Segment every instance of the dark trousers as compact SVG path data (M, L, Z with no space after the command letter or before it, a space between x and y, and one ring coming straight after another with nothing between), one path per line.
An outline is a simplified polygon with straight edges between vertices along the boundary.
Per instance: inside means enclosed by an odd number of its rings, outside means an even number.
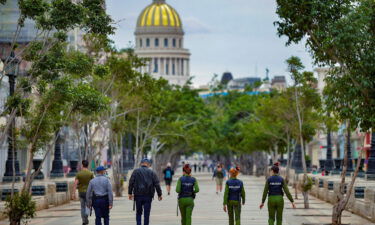
M144 213L144 225L149 225L149 221L150 213L151 209L152 197L146 196L137 196L135 197L136 205L136 219L137 225L142 225L142 213Z
M95 213L96 218L95 220L95 224L98 225L102 225L102 222L101 220L103 217L104 221L104 225L109 225L109 202L108 197L101 198L95 197L93 199L93 206Z

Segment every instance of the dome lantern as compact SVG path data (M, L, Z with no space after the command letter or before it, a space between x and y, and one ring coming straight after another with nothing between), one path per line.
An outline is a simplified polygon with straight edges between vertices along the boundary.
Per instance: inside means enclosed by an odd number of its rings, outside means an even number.
M167 2L164 0L153 0L154 3L157 3L162 4Z

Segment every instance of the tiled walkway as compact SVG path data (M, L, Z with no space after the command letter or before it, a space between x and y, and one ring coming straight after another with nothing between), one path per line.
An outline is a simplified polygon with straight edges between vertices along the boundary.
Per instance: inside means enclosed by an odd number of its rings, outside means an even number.
M197 196L195 207L193 214L193 224L200 225L223 225L228 224L227 220L227 216L222 209L222 200L223 194L216 195L215 190L215 184L211 179L210 175L206 174L200 174L197 176L201 191ZM298 209L293 210L286 198L284 218L283 225L320 224L329 224L331 217L332 205L310 197L310 205L312 209L307 210L303 209L303 202L302 198L296 201ZM264 178L247 177L243 176L239 178L244 180L246 189L247 203L242 210L242 225L267 225L267 207L260 211L258 207L260 203L264 184ZM80 219L79 202L74 203L38 212L36 218L31 221L30 225L77 225L82 224ZM164 200L160 202L156 201L152 204L151 225L178 225L180 219L176 214L177 195L173 192L171 196L164 196ZM135 214L132 210L132 202L123 197L115 199L113 210L111 212L111 224L118 225L135 224ZM361 217L345 212L343 218L343 223L357 224L366 225L371 223ZM94 224L94 215L90 219L90 224ZM0 221L0 225L9 224L5 221Z

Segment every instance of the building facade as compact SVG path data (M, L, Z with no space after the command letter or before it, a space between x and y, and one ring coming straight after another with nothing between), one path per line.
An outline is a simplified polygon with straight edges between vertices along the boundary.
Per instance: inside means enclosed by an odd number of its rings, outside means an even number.
M153 3L148 6L143 10L138 18L135 34L135 52L139 57L149 59L149 61L145 67L141 68L141 73L148 73L155 78L164 78L171 84L183 86L190 79L190 54L189 50L184 48L184 34L182 22L180 17L176 10L167 4L165 0L153 0Z

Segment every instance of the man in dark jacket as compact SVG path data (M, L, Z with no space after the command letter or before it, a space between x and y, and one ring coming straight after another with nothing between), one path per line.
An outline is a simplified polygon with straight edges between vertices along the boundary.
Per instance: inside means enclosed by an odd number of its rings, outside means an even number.
M162 199L162 192L159 180L155 172L150 169L151 163L149 159L143 159L141 162L141 167L134 170L131 177L129 181L129 185L128 190L129 200L135 200L136 206L136 217L137 225L141 225L142 217L142 211L144 214L144 225L149 225L149 220L151 208L151 204L154 197L155 191L156 190L158 196L158 200L161 201Z

